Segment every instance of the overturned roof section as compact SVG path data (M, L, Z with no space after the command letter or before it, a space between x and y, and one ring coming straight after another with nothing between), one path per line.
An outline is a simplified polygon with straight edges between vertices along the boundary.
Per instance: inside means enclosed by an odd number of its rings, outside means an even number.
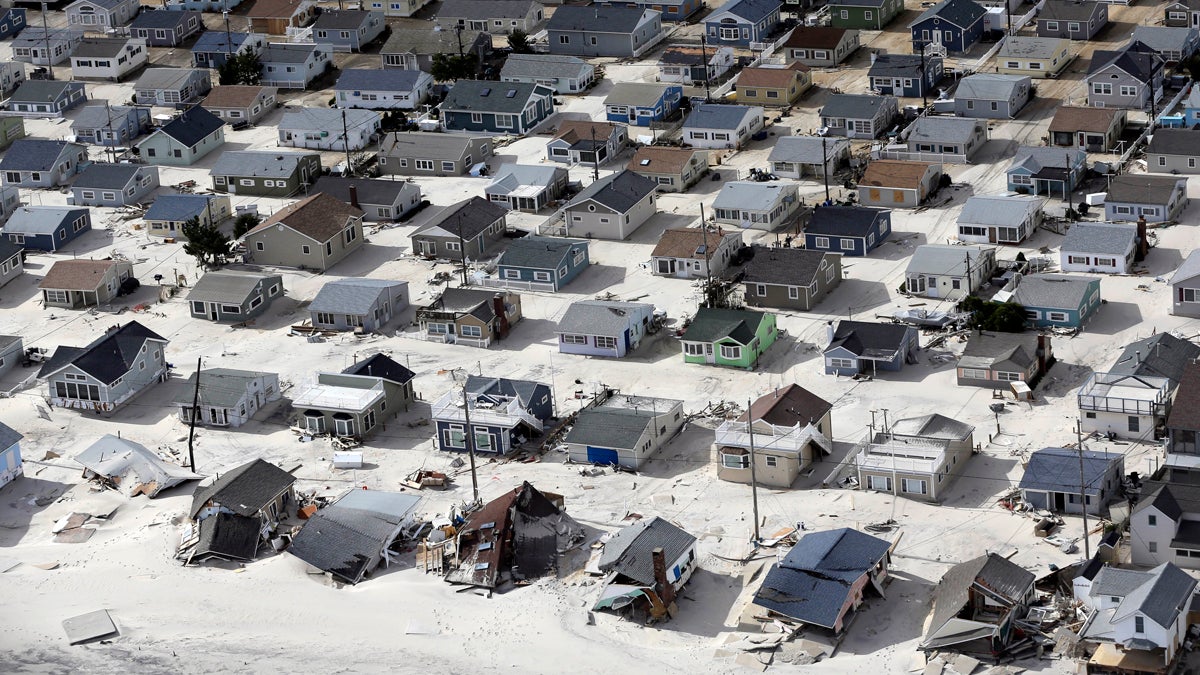
M297 480L292 474L261 459L257 459L218 476L211 483L197 487L188 516L194 519L210 500L239 515L249 517L254 516L277 496L287 490Z
M356 584L382 561L388 559L387 549L411 521L411 515L421 500L419 496L399 493L353 489L336 502L314 514L294 538L289 552L309 564L351 584Z
M203 476L166 461L140 444L108 434L103 436L74 457L87 470L111 483L117 490L130 497L141 493L153 498L161 491L189 480L199 480Z
M985 615L977 618L968 610L971 600L971 589L977 585L984 589L991 602L998 606L1012 607L1024 600L1034 583L1035 575L993 552L956 565L945 573L935 591L932 614L922 648L931 649L997 635L1002 621L1007 615L996 614L992 622Z

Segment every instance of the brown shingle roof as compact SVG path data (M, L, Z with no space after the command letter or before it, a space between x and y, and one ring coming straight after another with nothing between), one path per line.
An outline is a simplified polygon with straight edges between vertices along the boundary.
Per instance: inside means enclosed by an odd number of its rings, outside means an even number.
M362 216L364 212L325 193L319 193L278 211L252 230L247 234L258 232L280 223L321 243L329 240L338 235L346 226L346 221L352 217Z
M627 168L635 172L644 172L660 174L679 174L690 159L699 150L693 149L644 146L636 151ZM642 164L643 160L649 160L648 164Z
M784 48L803 48L834 49L841 41L847 29L828 27L805 27L801 26L794 29L790 37L784 44Z
M1167 428L1200 431L1200 364L1191 361L1187 365L1181 378L1167 422Z
M107 260L96 261L90 260L61 260L54 263L39 285L40 289L67 290L79 290L94 291L100 286L107 271L115 265L117 261Z
M786 88L791 85L797 73L807 72L811 69L800 62L796 62L785 68L752 67L743 69L737 82L739 87L748 86L774 88Z
M1078 131L1093 132L1107 132L1116 116L1124 112L1120 110L1113 109L1077 106L1064 106L1058 108L1049 127L1049 132L1074 132Z
M554 139L561 138L572 144L580 140L590 140L594 129L596 141L605 141L619 125L609 122L601 122L569 120L561 124Z
M698 228L665 229L652 253L652 257L709 259L717 249L722 238L735 232L728 232L721 229L711 230L706 234ZM707 239L708 246L707 251L704 255L697 252Z
M204 108L246 108L252 105L263 90L269 88L264 86L240 85L226 85L214 87L201 103Z
M832 408L832 404L797 384L790 384L763 396L752 403L748 413L755 420L763 420L770 424L785 427L800 424L816 423ZM747 421L747 413L743 413L737 421Z
M922 178L933 164L921 162L894 160L876 160L869 163L860 184L881 187L910 188L914 189L918 187Z
M303 0L257 0L245 15L250 18L288 18L294 15L300 7Z

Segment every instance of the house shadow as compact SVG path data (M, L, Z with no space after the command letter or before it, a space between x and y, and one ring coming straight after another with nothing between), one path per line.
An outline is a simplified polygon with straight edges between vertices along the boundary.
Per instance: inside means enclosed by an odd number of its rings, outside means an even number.
M715 437L715 430L694 424L686 424L680 432L643 464L638 473L651 477L667 479L695 471L697 467L704 467L713 463L711 450Z
M489 158L486 162L489 174L486 178L489 183L491 178L502 165L507 164L516 164L520 163L520 157L517 155L500 155L496 154ZM481 189L487 185L480 185Z
M932 595L936 583L906 571L890 571L891 582L885 587L886 597L882 598L873 593L865 593L865 603L859 609L838 650L848 655L867 655L892 649L898 644L921 637L924 623L931 604Z
M1039 383L1035 393L1039 400L1055 399L1074 395L1075 391L1091 377L1094 371L1090 366L1056 361Z
M690 634L696 636L713 638L729 630L724 621L743 590L740 578L717 573L697 566L675 601L679 612L672 620L660 626L663 630Z
M988 163L993 163L1006 157L1011 157L1017 154L1017 148L1020 144L1015 141L1004 138L992 138L984 143L975 154L975 164Z
M948 490L949 496L943 499L940 506L954 508L991 508L996 505L997 497L1007 491L1010 484L1006 478L1019 462L1017 455L1006 456L998 454L980 453L972 456L964 463ZM988 433L977 427L977 432Z
M694 216L676 213L658 212L650 218L632 234L625 241L636 244L657 244L663 232L668 229L676 229L685 228L699 220Z
M507 351L521 351L528 348L532 345L539 345L553 348L557 342L556 330L557 322L545 319L533 319L524 316L519 322L512 326L509 335L492 343L496 350Z
M672 338L670 329L664 328L658 332L644 338L641 344L623 360L628 362L647 363L655 363L675 359L682 359L682 348L680 342Z
M760 373L784 374L797 365L797 355L806 352L807 345L795 335L789 332L785 334L781 333L768 350L764 353L754 371Z
M624 266L603 265L592 262L582 273L565 288L566 292L591 295L606 291L624 282L627 270Z
M1168 280L1172 274L1183 262L1183 254L1179 249L1156 247L1151 249L1145 260L1141 264L1147 272L1147 276L1152 279L1161 277Z
M76 485L33 477L27 474L18 478L5 486L0 503L0 548L10 548L18 546L29 529L34 516L53 504L60 497Z
M1102 306L1086 326L1086 332L1104 335L1114 335L1130 328L1141 325L1143 318L1139 303L1102 300Z
M356 253L347 257L325 272L350 277L360 277L369 274L385 263L398 259L405 251L404 247L385 245L368 242Z
M303 304L299 299L283 295L273 300L267 312L255 318L233 325L234 329L247 329L265 331L287 328L308 318L308 314L300 311Z
M871 251L867 257L872 259L899 260L910 257L916 248L927 243L927 235L923 232L915 232L892 230L887 239L880 243L878 247Z
M87 255L112 246L114 242L114 236L112 231L104 229L97 229L93 223L93 228L70 242L58 251L58 255L72 255L78 257L91 257L99 259L108 258L107 254L98 257L94 255Z
M839 474L848 475L855 473L853 452L857 444L850 442L834 440L832 452L827 456L819 457L819 461L815 461L798 476L790 488L796 490L803 490L827 488L834 489L837 485L825 485L824 482L835 470L839 470Z
M0 309L9 309L17 307L40 295L39 285L43 277L32 276L27 273L14 279L0 288Z
M859 320L870 320L874 318L869 312L877 308L891 303L891 296L884 282L846 277L825 299L816 309L828 314L849 315L855 316Z

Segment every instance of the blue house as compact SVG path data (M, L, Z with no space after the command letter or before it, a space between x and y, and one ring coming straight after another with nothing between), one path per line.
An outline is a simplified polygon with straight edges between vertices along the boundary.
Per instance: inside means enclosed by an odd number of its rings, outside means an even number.
M497 285L521 288L541 288L557 291L568 284L590 265L588 241L534 235L530 235L512 241L498 260L496 275Z
M150 109L145 107L128 106L88 105L81 110L71 125L71 129L78 142L106 146L124 146L142 135L143 131L151 127Z
M446 130L453 130L522 135L529 133L554 113L554 88L536 84L469 80L457 80L440 107L442 121Z
M20 433L0 422L0 488L12 481L23 474L23 464L20 451L19 442L23 437Z
M919 53L929 44L941 44L949 53L961 53L969 50L983 37L986 9L971 0L944 0L922 13L910 26L914 54Z
M637 348L643 338L652 330L655 308L652 304L597 300L582 300L571 304L559 321L557 329L559 352L587 356L620 357Z
M193 62L196 67L216 69L224 65L230 55L239 53L247 49L259 54L266 45L266 39L264 35L254 33L214 31L206 31L199 36L191 49L193 57Z
M813 212L810 221L804 231L806 249L840 253L847 256L864 256L883 242L890 235L891 210L857 206L818 206Z
M923 57L919 55L891 54L877 55L868 72L869 84L872 91L878 94L902 97L920 97L932 91L942 77L944 70L943 60L940 56Z
M1008 190L1023 194L1044 194L1064 199L1075 190L1085 173L1087 153L1084 148L1062 148L1019 146L1006 174Z
M11 7L0 10L0 38L13 37L22 31L26 26L26 8ZM0 475L2 475L3 469L3 465L0 461ZM0 481L0 485L4 484Z
M752 43L765 42L779 23L782 4L781 0L739 0L705 18L705 27L708 43L712 45L741 46L748 46Z
M651 123L664 120L676 114L681 105L683 89L679 84L619 82L615 84L605 100L606 121L637 126L648 127Z
M1057 274L1035 274L1021 277L1014 289L1006 289L1007 297L997 293L997 300L1006 298L1023 306L1030 325L1036 328L1054 327L1071 328L1081 328L1101 306L1100 277Z
M906 363L915 363L919 342L917 329L907 325L840 320L836 328L828 326L829 344L823 352L826 374L852 376L862 373L874 376L879 371L901 371Z
M59 206L34 206L21 206L15 210L3 227L3 233L12 243L23 246L27 249L55 252L74 239L91 229L90 209L86 208Z
M538 382L478 376L469 376L465 385L474 449L477 454L505 455L526 440L540 435L546 423L554 414L553 394L550 386ZM439 451L467 452L466 421L462 390L451 390L431 405L431 415L436 427L436 441Z

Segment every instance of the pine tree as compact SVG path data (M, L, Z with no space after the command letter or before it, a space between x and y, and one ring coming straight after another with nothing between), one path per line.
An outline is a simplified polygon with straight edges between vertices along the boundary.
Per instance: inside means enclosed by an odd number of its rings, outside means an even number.
M184 252L196 258L202 267L214 267L224 263L226 257L230 252L232 243L229 237L210 224L201 224L198 217L193 217L182 226L182 234L188 241L183 247Z

